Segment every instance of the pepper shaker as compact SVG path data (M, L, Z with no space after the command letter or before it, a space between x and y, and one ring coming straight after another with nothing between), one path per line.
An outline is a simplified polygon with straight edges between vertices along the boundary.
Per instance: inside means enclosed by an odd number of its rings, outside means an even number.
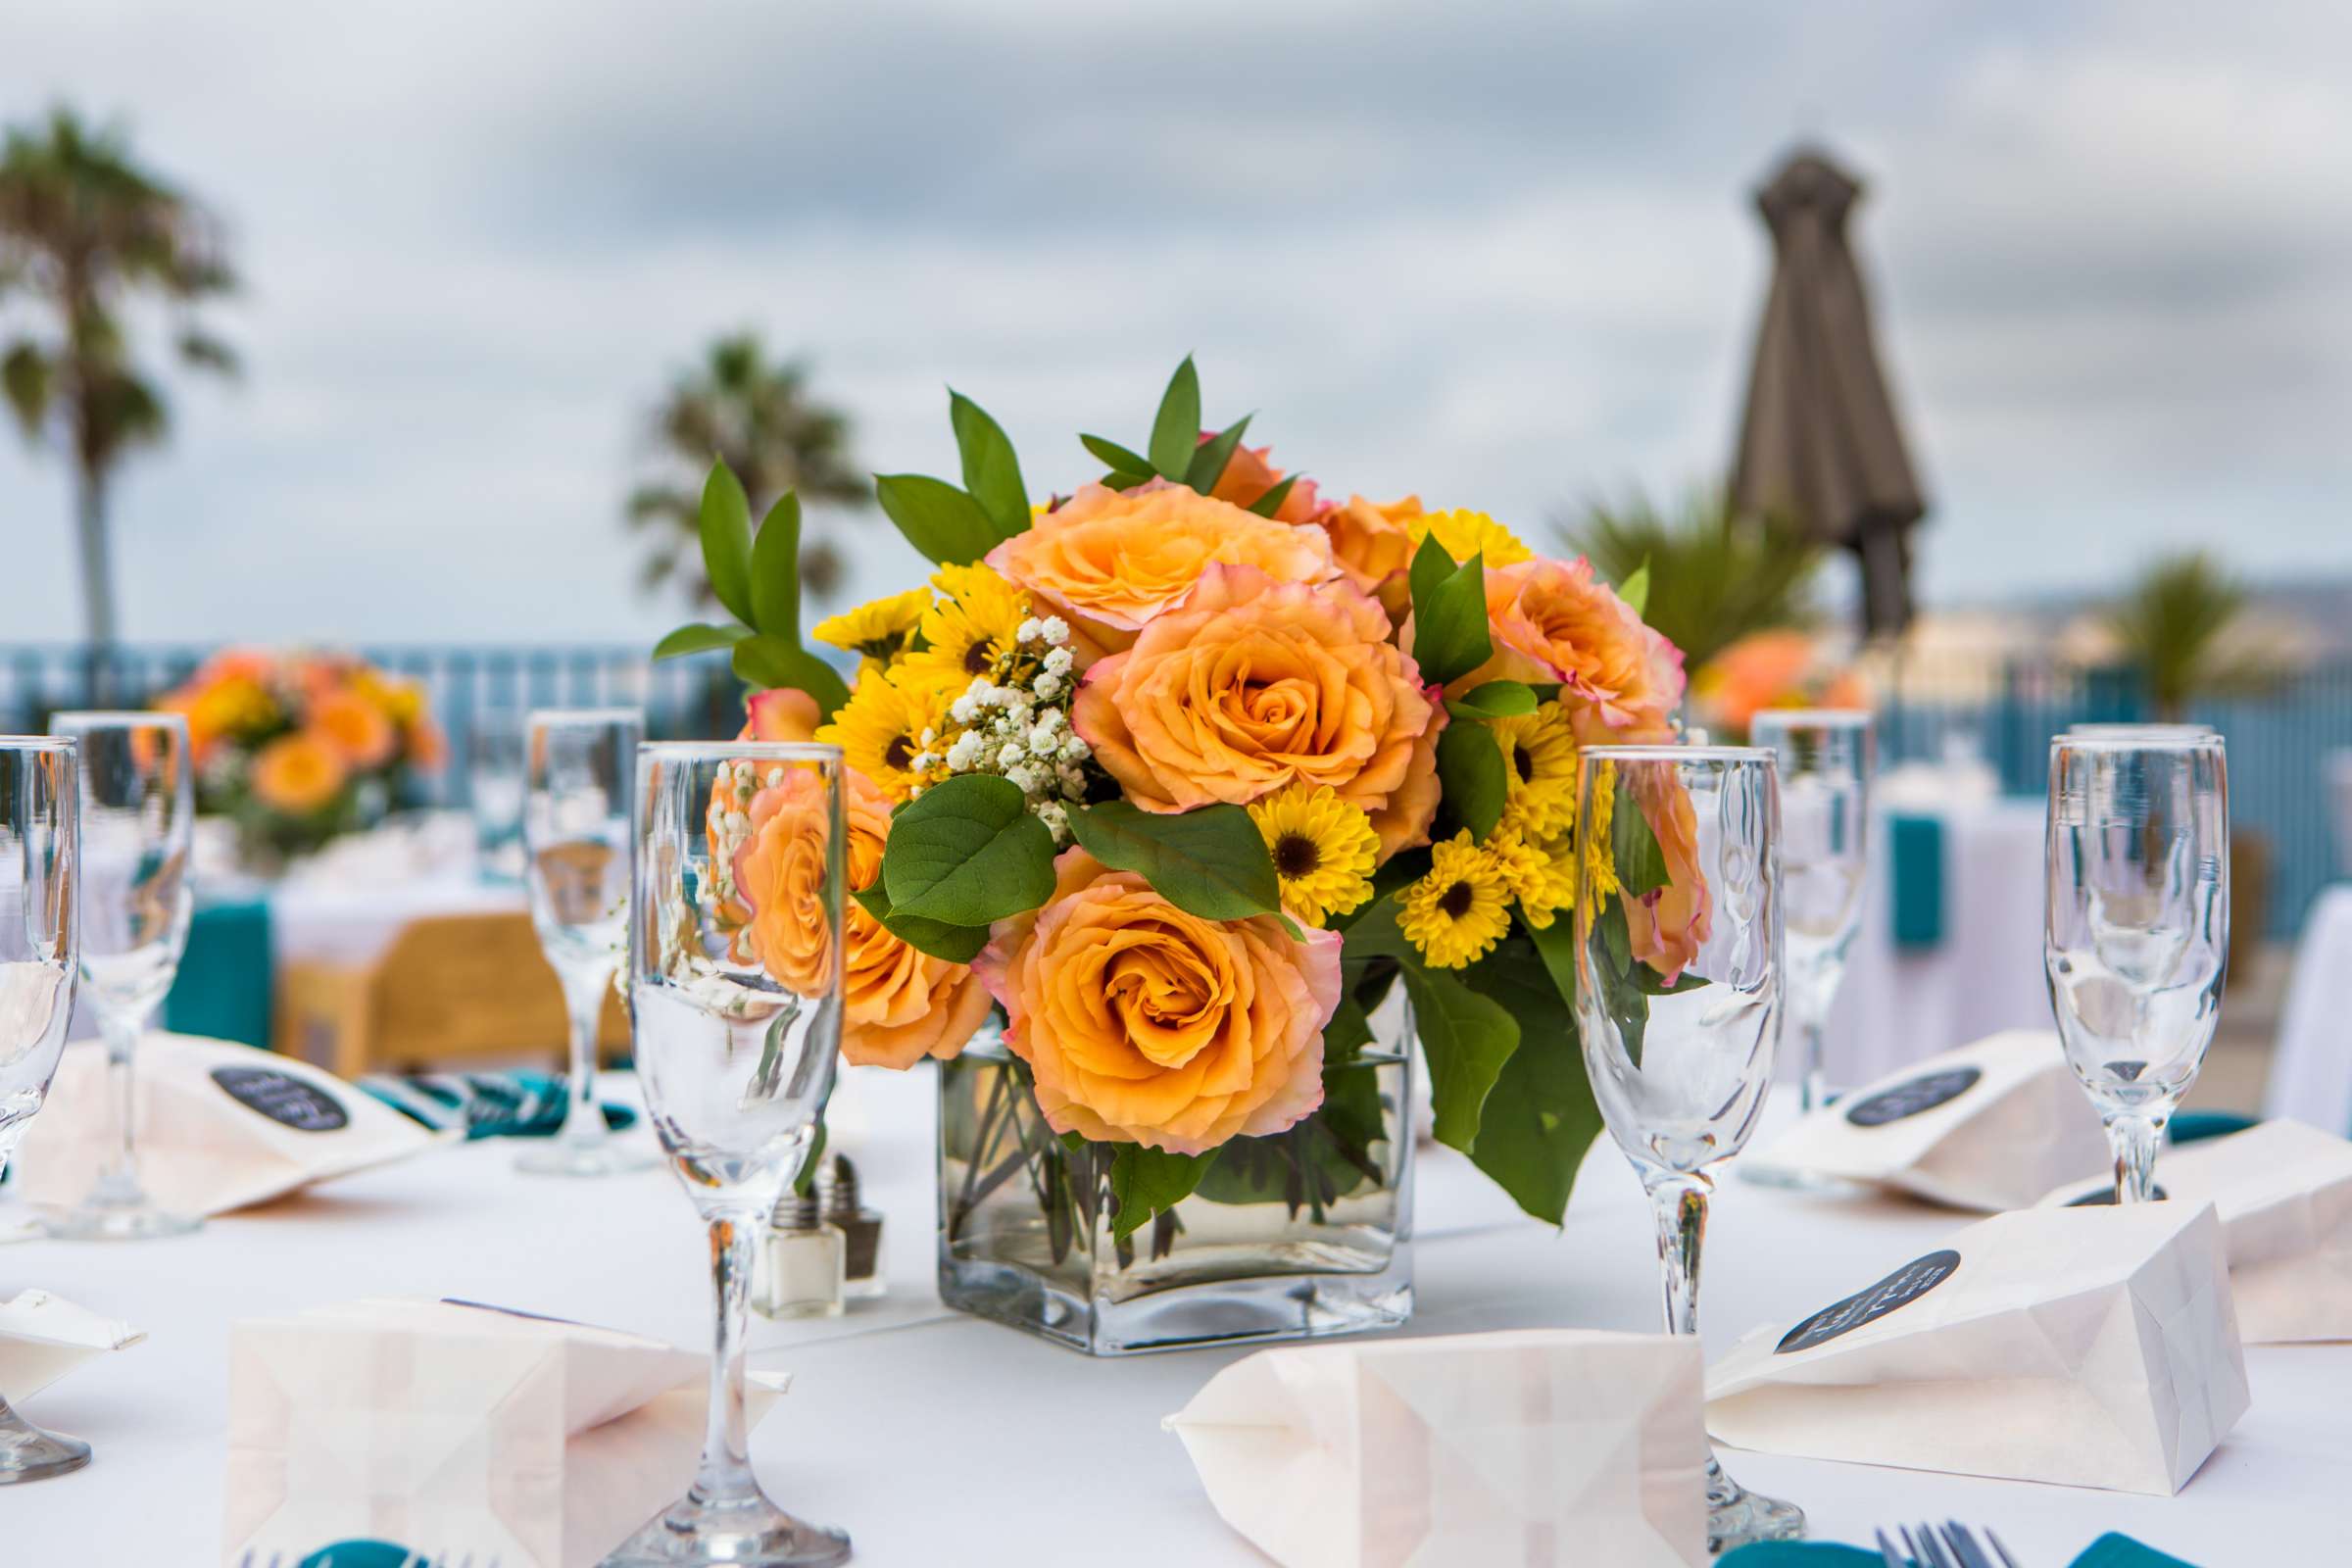
M861 1205L858 1173L849 1155L836 1152L820 1174L816 1184L824 1221L840 1229L846 1240L844 1296L851 1300L874 1299L886 1295L886 1277L881 1248L883 1216L879 1211Z

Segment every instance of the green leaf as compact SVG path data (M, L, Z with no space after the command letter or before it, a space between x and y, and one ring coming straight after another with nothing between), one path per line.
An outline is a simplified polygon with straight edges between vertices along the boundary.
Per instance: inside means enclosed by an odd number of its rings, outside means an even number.
M1280 881L1258 829L1241 806L1215 805L1177 814L1148 812L1128 802L1113 800L1069 812L1069 820L1078 844L1108 868L1141 873L1155 891L1182 909L1207 920L1233 920L1280 910Z
M1572 946L1565 918L1535 937L1535 947L1511 938L1464 973L1468 987L1501 1005L1517 1023L1520 1044L1501 1067L1484 1106L1471 1158L1529 1214L1556 1225L1561 1222L1585 1155L1603 1126L1584 1063L1574 1010L1564 1003L1543 942L1553 933Z
M801 510L796 492L788 489L771 508L753 541L750 591L754 613L753 622L761 633L799 644Z
M1344 996L1324 1029L1323 1036L1326 1070L1349 1058L1375 1039L1363 1007L1352 998Z
M1642 565L1626 578L1617 590L1618 595L1639 617L1646 609L1650 583L1649 563L1645 557Z
M1225 470L1252 416L1247 416L1197 448L1186 469L1184 483L1204 496L1210 492Z
M714 462L706 482L697 519L706 573L720 604L746 625L756 625L751 590L752 539L748 500L741 484L722 459Z
M1105 438L1082 434L1079 439L1087 451L1103 463L1116 473L1141 475L1147 478L1154 471L1149 459Z
M1628 977L1635 988L1647 997L1676 995L1703 987L1709 981L1686 969L1670 986L1646 963L1631 966Z
M987 926L962 926L903 914L892 908L879 879L871 887L854 892L851 896L892 933L924 954L956 963L969 963L985 946L992 934Z
M1469 829L1475 842L1483 843L1496 827L1507 801L1509 765L1494 735L1479 723L1451 723L1439 737L1436 760L1445 804L1461 825Z
M1648 1011L1647 999L1632 975L1646 966L1634 963L1622 897L1610 897L1597 922L1608 963L1592 962L1589 972L1598 994L1596 999L1611 1027L1616 1030L1625 1055L1638 1069L1642 1062Z
M1200 429L1200 397L1197 372L1191 356L1186 357L1172 376L1156 414L1149 446L1149 455L1153 468L1164 477L1181 482L1198 448Z
M1479 719L1533 715L1538 710L1537 696L1532 687L1519 681L1499 680L1485 683L1446 703L1447 710L1456 719Z
M977 405L951 388L951 419L957 440L965 488L987 514L1000 536L1008 539L1026 530L1031 522L1029 504L1014 448L999 424Z
M688 623L666 634L655 647L651 658L657 661L730 647L753 635L751 627L723 626L706 623Z
M848 700L848 689L840 674L824 662L798 645L766 634L754 634L735 643L731 662L735 674L754 686L770 689L797 689L808 693L817 703L821 716L828 718Z
M1028 809L1023 791L1004 778L983 774L963 774L937 784L896 811L884 857L883 880L893 910L956 926L976 927L1040 906L1054 892L1054 849L1052 834Z
M1114 1239L1126 1238L1157 1214L1176 1205L1191 1195L1219 1153L1215 1148L1200 1155L1189 1155L1123 1143L1112 1158L1109 1180L1115 1206L1112 1222Z
M1402 971L1424 1055L1430 1069L1436 1139L1465 1152L1473 1152L1481 1132L1482 1111L1504 1065L1521 1044L1519 1025L1501 1004L1480 994L1446 971L1426 969L1408 961Z
M808 1197L813 1192L828 1142L828 1128L820 1113L809 1148L794 1180L793 1191L797 1197Z
M966 564L977 561L1004 537L980 502L963 490L925 474L876 475L876 495L881 506L912 547L935 564Z
M1619 880L1628 896L1640 898L1667 885L1671 879L1669 868L1653 829L1637 804L1633 793L1621 780L1611 814L1611 853Z
M1262 494L1246 509L1258 515L1270 518L1275 515L1298 480L1299 475L1292 474L1281 479Z
M1099 482L1107 488L1125 492L1153 482L1153 476L1147 471L1139 473L1111 471L1102 475Z
M1434 534L1424 541L1409 570L1414 614L1412 655L1425 680L1443 685L1486 663L1492 653L1483 582L1483 553L1457 567Z
M1562 1004L1573 1009L1576 1000L1575 956L1576 945L1573 916L1563 909L1551 924L1540 930L1522 920L1521 924L1536 955L1544 966Z

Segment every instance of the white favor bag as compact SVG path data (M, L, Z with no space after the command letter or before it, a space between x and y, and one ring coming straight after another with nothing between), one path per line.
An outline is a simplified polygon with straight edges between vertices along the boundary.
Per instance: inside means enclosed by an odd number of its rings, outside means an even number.
M231 1330L224 1561L295 1559L338 1541L375 1538L421 1551L499 1559L504 1568L588 1568L688 1488L702 1443L709 1356L614 1331L459 1303L372 1298L279 1318L239 1321ZM750 1410L756 1422L781 1389L780 1379L755 1378Z
M1795 1324L1771 1325L1747 1335L1709 1375L1707 1427L1721 1442L1758 1451L2171 1495L2185 1484L2248 1405L2248 1388L2227 1277L2220 1223L2211 1206L2164 1203L2114 1208L2041 1208L1998 1215L1961 1231L1944 1246Z
M2239 1331L2247 1344L2352 1340L2352 1143L2297 1121L2275 1119L2238 1133L2164 1151L2157 1159L2156 1183L2162 1196L2189 1206L2212 1202L2222 1222ZM2062 1187L2045 1201L2054 1204L2112 1203L2113 1187L2110 1179Z
M401 1159L455 1136L432 1133L363 1091L304 1061L229 1042L171 1034L148 1034L136 1056L137 1143L143 1184L178 1211L210 1216L266 1200L313 1183ZM112 1150L105 1049L93 1040L67 1049L41 1115L32 1120L19 1154L27 1200L62 1207L80 1200Z
M1532 1331L1261 1350L1222 1370L1166 1426L1183 1441L1220 1516L1285 1568L1436 1568L1464 1563L1610 1564L1612 1568L1680 1568L1706 1562L1699 1350L1691 1339L1586 1331Z
M145 1340L144 1332L121 1321L109 1319L39 1290L25 1290L0 1305L0 1396L13 1404L31 1396L96 1355L128 1348Z
M1918 1063L1872 1083L1806 1116L1745 1162L1882 1185L1954 1207L1995 1212L2032 1205L2058 1184L2088 1177L2111 1158L2099 1119L2069 1069L2054 1032L2018 1030L2000 1034Z

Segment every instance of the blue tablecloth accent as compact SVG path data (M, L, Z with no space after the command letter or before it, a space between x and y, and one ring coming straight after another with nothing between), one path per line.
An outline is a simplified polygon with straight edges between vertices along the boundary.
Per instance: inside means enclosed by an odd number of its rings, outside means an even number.
M1826 1543L1804 1542L1754 1543L1719 1557L1720 1568L1883 1568L1884 1560L1879 1551ZM2158 1551L2119 1534L2111 1533L2101 1537L2076 1558L2070 1568L2196 1568L2192 1564ZM1900 1546L1895 1531L1889 1526L1887 1536Z
M1897 950L1916 950L1937 946L1943 938L1944 901L1943 822L1935 815L1895 813L1889 815L1891 938Z
M265 899L203 906L194 911L185 952L163 1009L164 1025L172 1031L233 1041L268 1050L272 1038L273 970L270 906Z

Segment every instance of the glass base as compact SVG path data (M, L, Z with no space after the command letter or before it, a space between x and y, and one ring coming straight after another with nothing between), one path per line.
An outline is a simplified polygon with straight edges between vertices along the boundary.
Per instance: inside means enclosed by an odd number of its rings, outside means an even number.
M202 1228L202 1216L175 1214L144 1204L122 1206L89 1203L74 1209L43 1211L37 1219L43 1232L50 1237L68 1240L140 1240L184 1236Z
M91 1447L80 1441L49 1434L33 1427L0 1401L0 1485L35 1482L69 1474L89 1464Z
M1269 1274L1260 1278L1210 1279L1187 1288L1164 1289L1128 1300L1085 1299L1032 1269L943 1255L938 1283L944 1304L1101 1357L1210 1346L1322 1338L1402 1327L1414 1311L1409 1244L1398 1244L1387 1267L1364 1275Z
M568 1144L557 1139L529 1145L517 1153L514 1168L524 1174L577 1177L599 1177L633 1173L655 1168L662 1164L662 1156L655 1151L613 1139L588 1144Z
M1745 1490L1733 1480L1710 1455L1707 1466L1708 1523L1708 1550L1713 1555L1752 1543L1802 1539L1805 1532L1805 1517L1796 1505Z
M830 1568L851 1558L851 1542L846 1532L803 1522L758 1497L734 1506L712 1506L688 1497L669 1507L603 1560L598 1568L681 1568L685 1565L740 1565L744 1568Z

